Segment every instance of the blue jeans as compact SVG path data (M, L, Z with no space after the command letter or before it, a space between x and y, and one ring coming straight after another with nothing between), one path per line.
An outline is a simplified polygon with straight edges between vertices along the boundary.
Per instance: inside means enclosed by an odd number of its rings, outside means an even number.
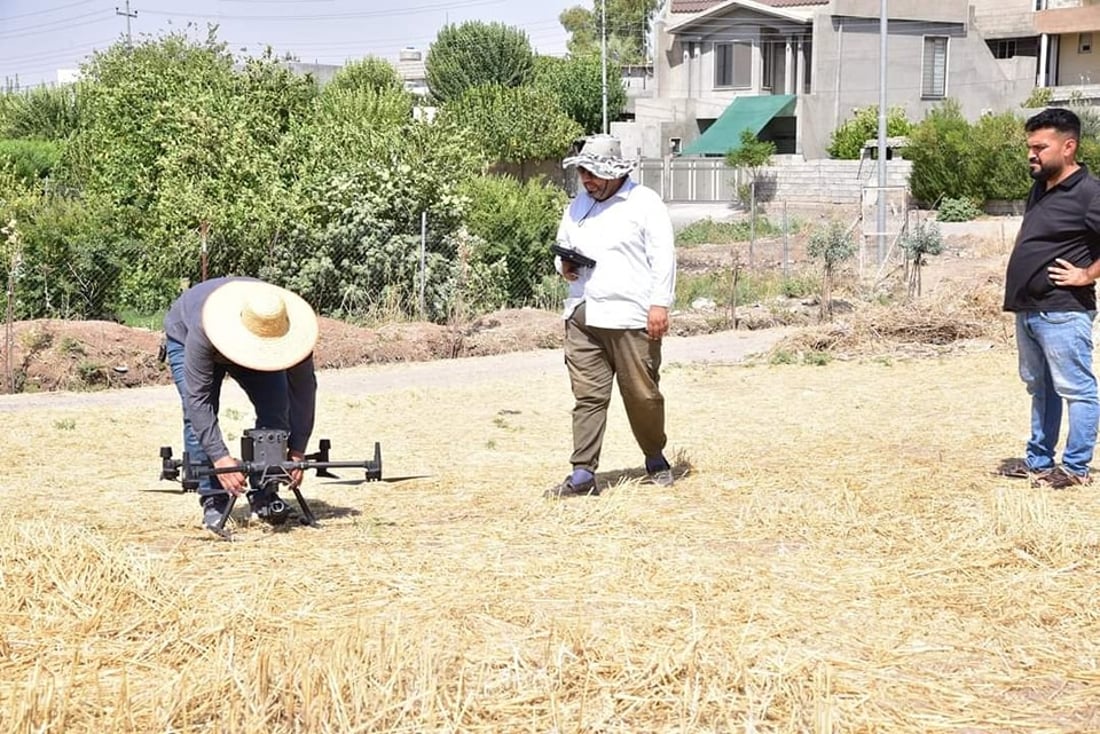
M1068 407L1068 433L1063 453L1063 464L1066 470L1080 475L1088 472L1093 455L1100 419L1097 382L1093 369L1092 325L1096 312L1018 312L1016 316L1016 334L1019 356L1019 372L1032 398L1031 417L1031 435L1026 448L1026 461L1033 470L1049 469L1055 465L1055 451L1061 423L1063 400Z
M232 377L245 392L256 411L255 427L260 428L289 430L289 389L285 371L264 372L247 369L234 364L215 364L212 392L210 399L215 415L219 411L221 385L226 375ZM190 463L210 465L209 457L199 442L186 411L184 364L184 345L169 338L167 342L166 357L173 379L183 403L183 441ZM199 481L198 494L202 497L225 492L215 476L203 476ZM253 476L252 487L259 488Z

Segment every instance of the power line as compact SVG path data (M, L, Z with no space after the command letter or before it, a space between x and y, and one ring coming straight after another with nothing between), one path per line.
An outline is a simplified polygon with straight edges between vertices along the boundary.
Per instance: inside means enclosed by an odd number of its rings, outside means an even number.
M0 34L1 39L23 37L33 35L39 35L43 33L54 33L60 30L81 27L97 22L101 22L109 17L109 11L101 10L76 16L13 29L8 29ZM100 17L98 21L87 20L96 17ZM26 33L32 30L38 31L34 33Z
M11 15L0 17L0 20L7 21L22 18L53 13L71 8L96 2L98 0L78 0L80 1L64 5L54 7L15 15Z
M115 12L116 15L124 15L126 18L126 37L127 49L132 49L131 23L131 19L137 17L137 12L135 11L131 12L130 4L130 0L125 0L126 11L122 13L116 5Z
M501 4L511 0L450 0L446 2L429 5L421 5L392 10L308 15L238 15L218 13L214 14L194 14L165 11L145 11L147 15L204 19L240 20L249 21L303 21L336 20L389 17L435 11Z

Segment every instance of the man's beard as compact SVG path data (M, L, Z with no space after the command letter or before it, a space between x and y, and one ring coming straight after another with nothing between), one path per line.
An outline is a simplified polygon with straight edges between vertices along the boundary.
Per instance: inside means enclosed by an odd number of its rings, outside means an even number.
M1040 182L1045 182L1056 176L1061 170L1060 166L1056 167L1047 164L1039 163L1039 169L1032 168L1029 164L1029 174L1033 180Z

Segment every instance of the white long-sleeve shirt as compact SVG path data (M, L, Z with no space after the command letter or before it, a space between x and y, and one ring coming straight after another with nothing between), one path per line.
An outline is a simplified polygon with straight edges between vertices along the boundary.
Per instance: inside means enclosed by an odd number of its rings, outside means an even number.
M579 268L579 277L571 282L563 317L568 319L582 301L586 303L585 317L587 325L600 328L627 329L646 328L649 306L672 307L675 294L675 269L674 232L667 208L656 191L627 179L615 194L603 201L595 200L583 189L565 210L557 234L557 242L595 260L597 264L592 268ZM561 260L556 258L556 267L561 273Z

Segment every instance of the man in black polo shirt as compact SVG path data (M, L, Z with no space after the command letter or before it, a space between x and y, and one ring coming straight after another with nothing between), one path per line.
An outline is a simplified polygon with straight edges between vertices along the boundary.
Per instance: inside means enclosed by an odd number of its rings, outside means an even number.
M1097 382L1093 369L1092 325L1096 312L1095 280L1100 276L1100 184L1076 158L1081 120L1068 109L1050 108L1030 118L1025 124L1031 177L1035 181L1028 198L1022 224L1007 266L1004 310L1015 313L1020 375L1032 399L1030 436L1024 461L1004 473L1031 478L1033 486L1047 485L1059 489L1092 483L1089 471L1100 421ZM1068 409L1068 433L1060 467L1054 462L1063 409L1063 401Z

